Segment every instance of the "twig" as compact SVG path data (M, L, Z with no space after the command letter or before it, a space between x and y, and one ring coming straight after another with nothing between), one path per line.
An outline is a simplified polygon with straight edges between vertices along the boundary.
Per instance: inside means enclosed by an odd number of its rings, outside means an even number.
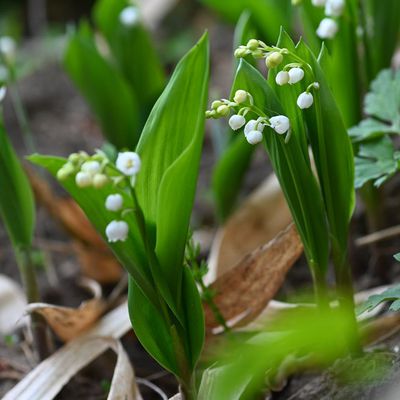
M384 240L400 235L400 225L399 225L392 227L379 231L370 234L360 238L356 239L355 242L356 246L360 247L372 244L373 243Z

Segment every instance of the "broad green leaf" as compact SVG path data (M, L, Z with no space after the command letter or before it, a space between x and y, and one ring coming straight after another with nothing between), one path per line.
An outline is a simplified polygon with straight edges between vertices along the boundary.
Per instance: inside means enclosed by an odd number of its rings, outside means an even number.
M241 15L235 28L233 44L233 52L241 45L245 45L251 39L257 38L257 35L253 20L252 15L249 11L244 11ZM250 64L255 65L255 61L253 57L249 55L245 58ZM235 67L236 69L240 60L235 59Z
M312 67L314 80L319 83L319 89L314 94L314 103L312 107L303 111L307 121L308 136L312 149L324 200L331 234L342 250L343 253L347 247L348 229L350 220L354 210L355 201L354 182L354 157L351 143L346 130L342 117L335 100L331 92L324 72L311 51L304 43L300 42L295 51Z
M136 96L140 101L142 112L141 119L145 121L149 112L163 89L165 84L165 75L151 38L144 25L140 23L131 27L127 27L121 24L119 18L121 11L132 3L127 0L101 0L97 2L94 11L94 18L97 25L104 34L110 46L112 52L122 73L131 86Z
M179 63L167 87L153 109L143 131L137 150L142 159L142 167L137 183L137 190L139 201L144 211L156 250L160 265L160 282L165 282L171 293L179 293L182 281L182 264L195 192L204 132L204 115L207 95L209 68L208 41L205 35L197 45ZM178 297L175 302L181 302Z
M370 92L366 95L365 100L364 110L366 114L384 121L390 122L397 131L400 132L400 71L394 72L391 70L383 70L371 84Z
M298 230L302 239L307 257L311 265L319 268L321 272L326 271L328 258L328 245L329 241L325 214L322 197L316 180L311 169L308 154L303 147L303 141L296 129L296 124L293 124L293 130L291 138L287 144L285 138L275 133L272 129L266 128L265 138L266 147L272 164L279 180ZM261 74L254 68L243 60L239 67L235 83L242 89L249 91L253 96L256 104L264 104L264 110L269 116L279 114L288 115L287 110L279 102L274 92Z
M372 310L381 304L385 302L392 302L392 303L389 309L393 311L400 311L400 285L395 286L390 288L377 295L373 295L368 298L366 302L357 307L357 314L359 315L367 311L371 311Z
M137 101L128 84L121 76L115 67L108 63L99 53L96 47L89 27L85 24L81 24L79 31L71 37L65 54L64 63L66 69L71 78L80 90L91 107L108 140L118 148L134 148L138 140L139 134L139 111Z
M397 172L399 168L400 153L394 151L393 143L389 137L385 136L375 140L360 144L357 156L355 159L356 174L355 183L356 188L361 188L366 183L370 181L374 181L374 186L379 187Z
M23 248L29 248L32 243L35 215L34 200L31 188L29 182L14 150L8 138L2 121L0 116L0 189L1 193L0 198L0 215L1 219L4 223L13 245L16 250Z
M363 142L364 141L378 138L382 137L385 133L396 133L394 129L389 125L378 120L373 119L369 117L368 119L362 120L359 125L353 127L349 129L348 133L351 138L353 143Z

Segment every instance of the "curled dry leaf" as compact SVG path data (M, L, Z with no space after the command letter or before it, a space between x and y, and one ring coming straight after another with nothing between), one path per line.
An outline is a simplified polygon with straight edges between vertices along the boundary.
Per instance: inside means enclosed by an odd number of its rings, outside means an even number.
M19 384L6 394L3 400L52 400L67 383L77 372L90 363L109 348L113 349L118 355L110 390L107 400L118 400L122 399L131 400L137 400L142 399L138 390L135 380L135 375L126 353L121 344L118 340L112 338L96 337L89 337L85 336L77 339L62 348L44 361L24 378Z
M77 308L65 307L42 303L32 303L28 305L26 309L28 313L34 313L33 312L41 314L49 325L60 339L67 342L73 339L91 327L96 322L106 309L106 303L101 297L101 288L96 282L92 281L90 283L90 290L94 293L94 298L84 302Z
M215 293L214 300L226 320L235 326L246 324L258 316L281 287L287 273L303 252L303 246L293 223L288 228L267 244L261 247L245 257L234 268L220 276L210 287ZM211 309L205 304L205 314L207 330L211 330L219 325L215 319Z
M123 271L121 267L107 246L90 223L78 205L71 199L60 198L53 193L47 182L42 179L30 170L28 170L28 175L37 200L41 204L47 209L54 219L58 221L74 240L74 248L77 254L82 271L84 275L101 283L115 283L121 278Z
M274 238L277 234L288 226L292 219L283 194L280 188L279 183L275 175L272 175L261 184L261 185L228 220L223 228L220 229L214 241L209 258L209 273L206 280L209 283L213 282L216 278L233 267L246 255Z
M22 317L24 314L26 307L26 301L22 289L12 280L4 275L0 275L0 334L5 335L10 333L17 328L22 321Z
M107 314L89 331L78 338L73 340L41 363L3 397L3 400L52 400L72 377L81 369L95 359L110 347L117 349L118 359L112 383L115 387L109 394L108 400L118 400L123 399L142 400L137 388L131 366L127 364L127 355L122 353L122 347L119 342L111 339L118 339L131 330L131 326L127 310L127 303L125 302ZM120 389L127 388L126 392L122 392L117 389L120 385Z

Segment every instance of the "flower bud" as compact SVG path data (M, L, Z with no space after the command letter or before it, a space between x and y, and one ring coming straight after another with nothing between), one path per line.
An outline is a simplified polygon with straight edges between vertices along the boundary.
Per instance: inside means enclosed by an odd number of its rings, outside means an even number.
M288 73L289 75L289 84L293 85L294 84L298 83L300 81L304 78L304 72L302 68L296 67L295 68L291 68Z
M64 166L58 170L57 175L57 179L61 181L62 181L68 178L74 171L74 166L68 162L69 163L64 164Z
M234 102L238 104L241 104L247 101L248 97L248 93L246 91L242 90L237 90L234 96Z
M276 67L280 65L281 64L283 60L283 56L281 53L277 52L272 52L266 59L266 64L267 68L271 69Z
M312 4L313 5L317 7L324 7L326 3L327 0L311 0Z
M123 198L119 193L110 195L106 198L105 207L107 210L111 211L116 212L122 209L123 205Z
M270 123L272 128L279 134L283 134L287 132L290 128L290 120L286 116L280 115L279 116L271 117L269 120Z
M232 130L236 131L237 130L243 127L246 123L246 119L241 115L233 115L229 120L229 124Z
M230 110L230 108L226 105L222 105L218 107L217 110L216 109L218 115L223 116L227 116L229 114Z
M82 172L85 172L93 175L99 172L100 172L101 167L99 162L95 161L87 161L82 164L81 169Z
M119 16L120 23L126 27L133 27L139 24L141 19L140 17L140 13L137 7L133 6L128 6L122 10Z
M103 187L109 182L108 177L104 174L98 173L94 175L93 180L93 186L98 189L102 188Z
M254 145L260 143L263 139L263 134L258 130L255 130L251 131L247 134L245 136L248 143Z
M286 85L289 81L290 77L288 72L286 71L280 71L276 76L276 80L275 78L276 83L280 86Z
M77 153L73 153L69 155L68 160L70 163L74 164L78 164L80 160L80 155Z
M81 172L78 172L75 178L76 185L81 188L88 187L92 185L92 175L86 172Z
M13 38L12 38L8 36L2 36L4 37L0 37L0 54L4 57L6 61L10 62L14 60L16 51L16 44Z
M318 36L322 39L333 39L336 35L338 31L338 26L335 20L334 20L330 18L324 18L320 23L320 24L316 32Z
M300 109L306 109L311 107L314 101L313 96L311 93L304 92L300 94L297 100L297 104Z
M252 40L249 40L247 44L247 48L252 51L254 51L258 49L259 45L259 41L255 39L250 39Z
M213 110L217 110L217 108L223 104L220 100L215 100L217 101L213 101L211 105L211 107Z
M235 58L241 58L245 57L248 53L248 49L244 46L240 46L239 48L235 50L234 54Z
M341 16L344 10L345 4L344 0L327 0L325 8L325 14L330 17L337 17Z
M257 59L263 59L264 57L264 52L261 50L256 50L252 52L252 56Z
M118 221L114 220L107 225L105 233L109 242L125 241L127 239L129 231L129 228L128 224L124 221Z

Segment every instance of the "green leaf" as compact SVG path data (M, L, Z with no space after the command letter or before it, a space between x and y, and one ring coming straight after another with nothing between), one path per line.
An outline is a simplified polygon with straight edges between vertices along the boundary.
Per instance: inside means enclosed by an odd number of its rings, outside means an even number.
M89 27L85 24L81 24L80 29L70 39L64 58L64 63L66 70L89 104L93 112L101 125L102 129L108 140L118 148L134 148L139 138L139 112L137 100L126 81L121 76L114 66L108 63L99 53L96 47Z
M160 281L166 283L172 293L177 293L182 281L182 264L195 192L204 132L204 115L207 97L209 66L208 41L205 35L200 41L179 63L167 87L153 109L143 131L137 150L142 159L142 169L137 181L137 192L139 201L143 209L156 249L156 253L160 263ZM180 299L176 299L178 305Z
M395 72L391 70L383 70L371 84L370 92L366 95L365 99L364 110L366 114L391 123L396 127L398 132L400 131L400 71Z
M0 217L4 223L13 245L16 250L23 248L29 248L32 243L35 215L34 199L29 182L14 150L7 136L2 120L0 119L0 186L1 190L0 203Z
M276 173L300 235L302 239L307 257L311 265L323 273L326 271L328 259L328 246L329 240L323 201L317 182L311 169L308 153L304 148L304 140L300 136L295 119L291 119L293 132L290 141L285 144L285 138L269 128L264 135L266 146L271 162ZM237 72L236 83L240 88L249 91L254 98L256 104L264 105L264 110L269 116L278 114L287 115L293 115L293 110L288 109L294 105L289 105L285 109L284 104L280 104L274 92L261 74L254 68L243 60Z
M351 138L353 143L363 142L364 141L378 138L382 137L385 133L395 133L392 127L387 124L377 120L370 118L360 121L360 124L349 129L348 133Z
M96 3L94 10L94 19L101 32L103 32L108 42L119 67L123 75L130 84L137 98L140 99L141 113L141 117L144 122L147 118L148 114L165 85L165 75L163 67L157 54L150 35L141 23L131 27L124 26L120 23L119 16L122 10L131 4L126 0L101 0Z
M368 298L366 302L357 307L357 314L359 315L367 311L371 311L372 310L382 303L387 302L395 302L391 305L390 309L397 312L400 308L400 285L395 286L390 288L377 295L373 295Z
M400 261L400 253L398 253L394 255L394 258L398 261Z
M355 160L356 173L355 182L356 188L361 188L366 183L370 181L374 181L374 186L379 187L397 172L399 168L399 161L400 154L394 151L393 143L389 137L384 136L384 137L369 142L363 143L359 146L358 154Z
M330 90L328 81L324 72L312 52L301 40L296 48L296 52L310 65L313 71L314 81L319 82L319 89L314 94L314 105L310 109L303 111L307 121L307 130L314 157L329 223L329 228L335 243L339 245L342 253L346 251L347 245L349 223L354 210L355 202L354 179L354 157L351 142L349 138L338 106Z

